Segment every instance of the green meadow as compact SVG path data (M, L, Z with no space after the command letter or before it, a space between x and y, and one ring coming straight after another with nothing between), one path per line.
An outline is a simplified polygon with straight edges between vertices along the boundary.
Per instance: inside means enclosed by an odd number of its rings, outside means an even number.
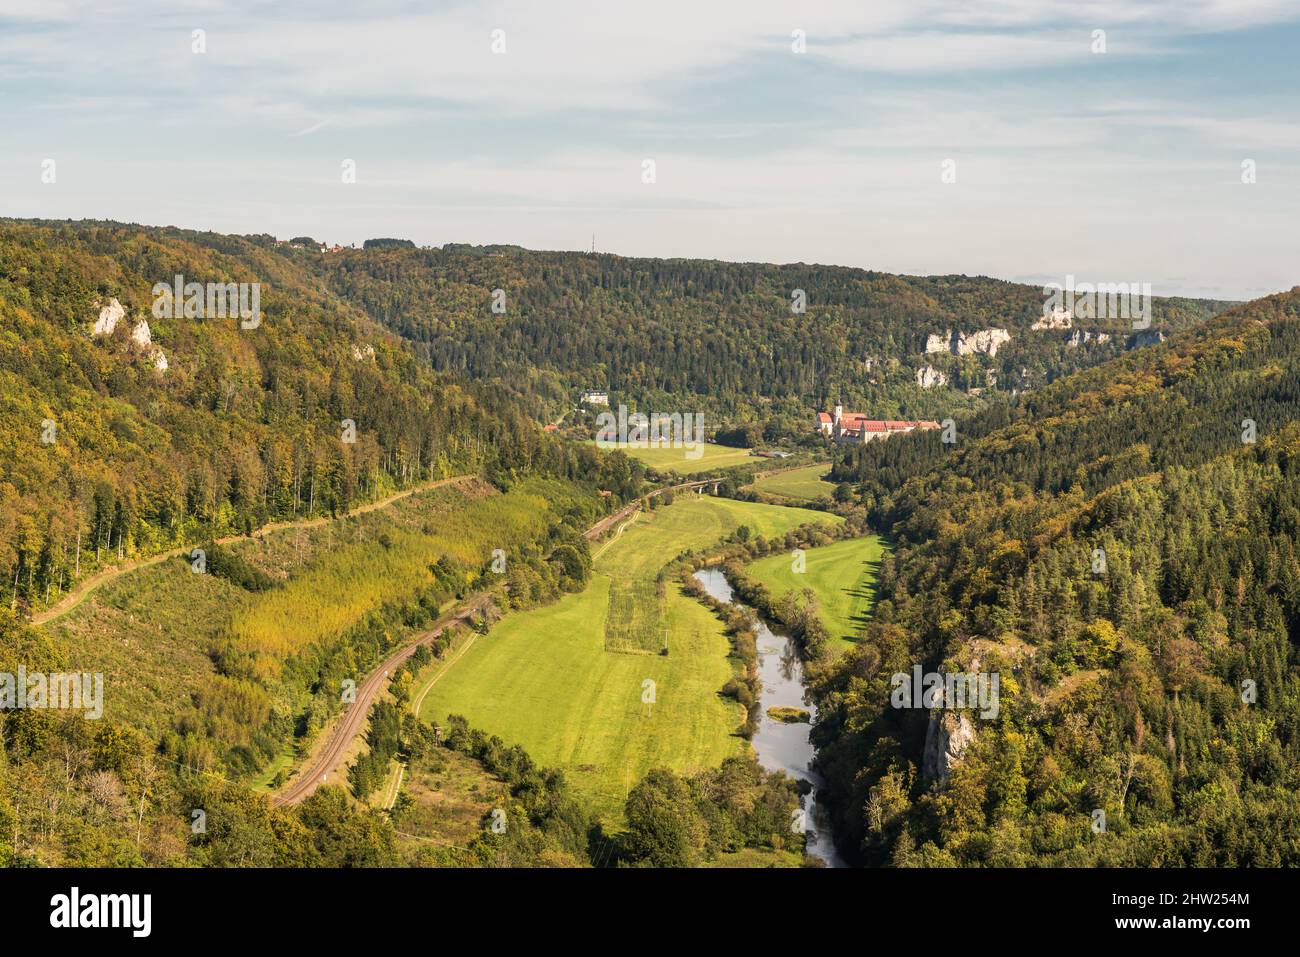
M743 717L740 706L718 694L736 667L720 623L709 610L669 582L663 598L661 627L667 636L668 654L625 654L607 650L606 623L613 582L651 581L664 565L686 548L702 549L722 539L744 523L756 534L771 536L809 522L837 522L839 518L824 513L691 495L643 516L599 555L589 588L546 607L509 615L473 644L430 690L420 707L422 718L441 721L450 713L464 714L472 725L521 745L541 764L561 767L582 797L609 825L620 825L626 793L653 767L666 766L682 771L711 766L748 747L737 732Z
M830 463L822 463L805 467L781 472L758 479L752 486L756 491L797 500L807 501L830 497L836 487L835 483L823 480L822 476L826 475L830 469Z
M629 578L617 577L611 580L609 599L607 605L605 627L606 649L610 651L632 653L660 653L665 646L666 636L664 621L666 613L666 588L653 578Z
M793 556L785 553L764 558L748 566L749 575L767 586L774 596L778 597L793 589L810 588L818 597L822 616L834 639L833 650L843 650L856 640L867 620L874 598L874 584L885 545L879 537L873 535L862 538L850 539L807 550L804 557L804 572L795 572Z
M867 620L874 597L874 584L885 545L879 537L873 535L862 538L850 539L807 550L804 556L804 572L796 572L793 556L785 553L761 559L748 566L749 575L767 586L777 598L789 590L809 588L817 595L822 616L834 639L833 649L843 650L856 640Z

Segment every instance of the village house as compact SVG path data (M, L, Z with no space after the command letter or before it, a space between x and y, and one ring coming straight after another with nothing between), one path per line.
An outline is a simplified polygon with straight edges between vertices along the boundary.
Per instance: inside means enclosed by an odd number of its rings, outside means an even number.
M580 404L609 406L609 397L607 391L593 391L589 390L583 392L580 398Z
M842 406L837 404L832 413L817 412L816 426L819 431L831 438L838 444L862 444L876 439L920 429L937 429L941 426L935 421L881 420L869 419L863 414L844 411Z

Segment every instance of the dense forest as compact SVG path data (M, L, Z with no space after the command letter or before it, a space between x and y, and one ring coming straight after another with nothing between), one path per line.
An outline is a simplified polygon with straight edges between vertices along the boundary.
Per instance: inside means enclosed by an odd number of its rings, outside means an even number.
M101 564L288 519L345 512L353 505L426 480L471 472L548 471L634 495L632 475L598 473L612 461L538 433L534 421L569 409L580 387L610 387L618 402L692 404L768 437L808 434L809 409L842 397L884 415L928 415L980 409L988 402L953 388L921 389L912 375L921 358L948 369L954 385L988 386L988 373L1002 369L994 394L1039 383L1123 349L1121 336L1106 346L1066 347L1059 332L1026 332L1042 309L1041 290L997 281L962 277L909 278L841 268L644 260L492 247L413 248L385 243L330 254L273 240L114 224L0 221L0 398L6 413L0 441L0 584L10 607L40 609ZM154 285L178 278L187 283L260 283L261 321L252 329L233 319L155 315ZM928 334L950 328L976 330L1002 324L1015 336L996 356L918 356ZM1155 323L1173 329L1202 319L1222 304L1184 300L1157 300ZM122 320L92 335L102 311L119 305ZM790 312L792 289L808 292L808 312ZM493 311L495 289L503 290L504 314Z
M419 347L436 368L481 380L502 381L553 413L566 410L578 389L608 388L616 400L644 408L698 408L725 424L775 420L789 431L806 430L810 411L841 400L884 417L933 418L981 407L980 392L1010 394L1121 353L1130 343L1131 324L1123 320L1082 320L1084 330L1111 333L1110 341L1068 346L1066 331L1029 329L1044 313L1042 289L977 276L910 277L832 266L640 259L566 252L535 252L514 247L449 245L439 249L345 251L325 256L303 251L294 254L314 266L328 287ZM1003 327L1013 337L993 355L925 353L927 336L953 331L969 333ZM1223 309L1226 303L1156 297L1152 311L1153 329L1184 329ZM948 377L948 387L921 388L915 373L930 364ZM796 290L804 293L801 311L794 310Z
M952 445L932 433L906 436L843 453L835 468L898 545L882 566L875 616L859 646L818 676L820 762L846 850L865 863L905 865L1274 865L1300 862L1300 661L1295 640L1300 628L1300 426L1300 292L1243 305L1199 327L963 421ZM1001 706L995 719L973 713L891 707L891 677L918 665L930 672L1000 674Z

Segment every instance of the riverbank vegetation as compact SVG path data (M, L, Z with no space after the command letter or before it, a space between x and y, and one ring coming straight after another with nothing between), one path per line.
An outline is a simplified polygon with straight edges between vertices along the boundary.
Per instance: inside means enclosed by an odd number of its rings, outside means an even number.
M623 862L631 866L668 867L698 867L725 854L751 848L780 851L790 848L802 851L803 829L792 826L801 805L798 784L780 772L765 772L751 756L727 758L720 767L702 770L684 778L667 769L653 769L628 795L625 811L626 829L620 840Z

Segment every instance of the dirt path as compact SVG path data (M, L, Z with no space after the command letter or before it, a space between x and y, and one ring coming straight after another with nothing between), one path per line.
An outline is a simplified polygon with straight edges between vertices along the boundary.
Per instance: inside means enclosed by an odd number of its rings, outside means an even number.
M392 808L396 802L404 775L406 765L398 762L397 773L394 783L390 786L385 795L384 802L382 806L384 810L388 810Z
M130 572L155 565L175 557L191 555L194 546L184 546L146 558L132 560L103 569L82 580L65 596L49 608L32 616L31 621L33 625L45 624L76 608L87 596L104 584ZM302 520L272 523L255 530L254 536L289 530L297 530L317 527L342 518L349 518L384 508L413 494L450 484L463 482L478 477L474 475L461 475L409 488L377 501L360 506L337 518L325 516ZM233 543L250 537L246 535L229 535L215 540L220 545Z
M641 513L640 511L634 511L628 520L617 526L615 533L594 552L591 556L593 562L597 559L635 522Z

